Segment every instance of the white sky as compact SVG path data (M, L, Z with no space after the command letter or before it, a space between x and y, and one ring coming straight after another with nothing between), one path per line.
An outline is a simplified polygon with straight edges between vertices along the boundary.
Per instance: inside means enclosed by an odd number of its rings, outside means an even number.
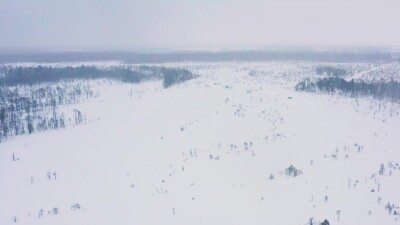
M400 46L400 0L236 0L79 0L0 0L0 47L62 48L67 49L77 48L124 49L155 49L160 48L177 49L244 48L253 48L275 46Z

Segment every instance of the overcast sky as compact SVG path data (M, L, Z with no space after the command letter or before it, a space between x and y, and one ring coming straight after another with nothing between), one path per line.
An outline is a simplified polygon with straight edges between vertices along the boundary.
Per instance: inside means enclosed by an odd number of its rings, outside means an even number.
M77 49L88 48L111 49L210 49L233 48L258 48L275 46L400 46L400 0L236 0L70 0L0 0L0 47L12 48L17 47Z

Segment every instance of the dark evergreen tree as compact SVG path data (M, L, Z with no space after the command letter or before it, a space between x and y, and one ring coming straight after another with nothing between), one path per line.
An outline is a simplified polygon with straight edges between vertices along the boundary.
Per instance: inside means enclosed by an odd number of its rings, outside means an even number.
M322 225L329 225L330 224L328 220L326 218L324 221L319 224Z

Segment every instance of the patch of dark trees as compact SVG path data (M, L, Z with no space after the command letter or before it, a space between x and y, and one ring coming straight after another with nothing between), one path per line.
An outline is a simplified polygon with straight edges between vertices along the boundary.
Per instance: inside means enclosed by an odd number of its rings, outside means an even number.
M1 69L4 75L0 79L0 84L7 85L17 85L34 84L47 82L52 83L58 82L64 80L79 80L102 79L108 79L131 83L138 83L145 80L154 79L164 79L163 83L165 88L194 78L195 77L192 72L186 69L174 68L168 68L152 66L126 67L121 66L119 67L112 67L104 69L91 66L69 67L48 67L38 66L36 67L5 67Z
M108 69L101 69L94 67L89 66L71 67L48 67L39 66L35 67L8 67L4 69L4 76L0 79L0 83L7 86L12 85L26 85L42 83L46 82L50 83L54 83L58 82L62 80L72 80L95 79L116 79L127 82L137 83L145 76L141 73L122 67L115 67Z
M321 222L317 222L312 216L310 219L309 217L309 221L305 224L308 225L328 225L330 224L328 220L326 219L325 219Z
M190 80L195 78L195 75L191 72L189 70L183 69L168 68L164 68L162 69L163 79L163 87L166 88L167 88L173 85L185 82L185 81Z
M384 80L368 82L360 80L355 81L353 79L349 81L339 77L327 77L314 80L307 78L300 82L294 87L296 91L316 92L331 93L336 93L348 95L351 97L367 97L371 96L377 99L384 99L396 102L400 102L400 82L396 81L392 79L389 81Z
M289 167L285 169L285 174L289 176L296 177L297 177L297 176L302 174L302 170L298 169L292 165L289 166Z

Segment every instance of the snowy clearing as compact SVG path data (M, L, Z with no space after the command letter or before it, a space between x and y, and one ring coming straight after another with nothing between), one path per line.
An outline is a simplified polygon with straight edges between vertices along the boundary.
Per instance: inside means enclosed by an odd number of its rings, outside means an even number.
M311 217L318 223L326 219L332 224L386 224L400 224L400 154L398 142L400 131L400 104L368 98L354 98L338 95L296 92L293 87L305 77L319 77L315 74L316 62L231 63L170 63L161 66L185 68L197 74L199 78L165 89L160 81L151 81L135 84L101 80L88 81L99 96L71 105L59 106L69 120L73 120L73 109L78 109L87 117L85 124L28 135L14 136L0 145L0 224L64 225L183 224L226 225L241 224L308 224ZM349 70L351 77L364 78L387 67L391 70L390 77L398 74L397 65L375 67L375 64L339 64ZM296 168L296 175L289 171L291 165Z

